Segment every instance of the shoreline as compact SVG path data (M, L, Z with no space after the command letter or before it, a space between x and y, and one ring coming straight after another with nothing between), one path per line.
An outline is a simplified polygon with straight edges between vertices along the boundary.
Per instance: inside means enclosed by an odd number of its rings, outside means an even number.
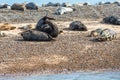
M40 76L45 75L54 75L58 74L56 75L61 74L66 74L79 73L96 73L109 72L120 72L120 69L113 69L115 70L111 69L100 69L96 70L85 70L73 71L69 71L59 72L49 71L51 70L47 71L38 72L24 73L12 73L8 74L10 73L4 74L0 74L0 77L5 76L13 76L11 77L18 76L25 76L38 75L42 75Z

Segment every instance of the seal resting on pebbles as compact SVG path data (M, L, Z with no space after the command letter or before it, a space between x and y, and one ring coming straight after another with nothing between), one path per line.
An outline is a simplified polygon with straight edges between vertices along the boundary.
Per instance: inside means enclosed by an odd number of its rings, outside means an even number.
M117 33L114 31L110 29L106 29L102 30L103 31L99 34L101 35L97 37L99 38L95 38L99 41L110 41L114 39L116 39Z
M24 2L23 4L15 3L11 6L12 11L13 10L16 10L25 11L26 9Z
M78 21L74 21L70 24L69 28L70 30L81 31L87 31L87 28L82 22Z
M103 20L103 22L109 24L120 25L120 17L114 16L107 16L109 17L105 17Z
M51 36L55 38L56 37L58 36L59 32L57 25L51 21L49 20L56 20L54 18L50 18L50 17L45 16L39 20L37 24L35 29L39 31L42 31L47 33Z
M29 30L22 32L21 35L22 36L24 40L29 41L49 41L54 40L50 35L44 32L39 31L35 30Z
M91 37L95 37L99 36L103 29L102 28L98 28L95 30L91 31L90 36Z

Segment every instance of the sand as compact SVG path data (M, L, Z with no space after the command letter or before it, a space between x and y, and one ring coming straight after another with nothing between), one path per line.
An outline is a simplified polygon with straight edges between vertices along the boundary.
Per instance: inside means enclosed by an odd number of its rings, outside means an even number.
M88 27L88 31L84 32L80 31L72 31L68 30L69 24L73 21L65 21L67 22L61 21L55 21L55 22L58 26L59 30L63 30L63 33L62 33L57 37L55 41L45 42L22 41L21 40L22 38L19 33L20 33L24 30L19 29L19 27L24 26L30 24L36 25L36 23L23 23L13 24L16 28L17 29L6 31L2 31L4 32L9 36L5 37L0 37L0 74L29 73L27 74L34 73L60 73L65 72L78 71L83 70L81 71L92 70L117 70L115 69L120 70L120 26L107 24L100 23L101 19L96 20L86 19L76 19L81 21ZM117 33L117 39L113 40L114 41L96 42L91 39L95 39L92 37L88 37L91 31L101 27L104 28L109 28L116 31Z

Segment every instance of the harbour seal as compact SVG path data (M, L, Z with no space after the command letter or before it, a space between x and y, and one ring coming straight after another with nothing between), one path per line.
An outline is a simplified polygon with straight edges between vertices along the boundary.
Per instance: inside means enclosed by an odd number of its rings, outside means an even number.
M116 39L117 33L114 31L110 29L107 28L101 31L103 32L100 33L100 37L99 35L97 39L99 41L110 41L114 39Z
M70 30L81 31L87 31L87 27L80 21L74 21L70 24L69 28Z
M50 17L45 16L39 20L37 24L35 29L39 31L41 31L45 32L51 36L55 38L56 37L58 36L59 32L57 25L50 20L56 20L54 18L50 18Z
M44 32L39 31L35 30L29 30L22 32L21 35L22 36L24 40L29 41L49 41L54 40L50 35Z

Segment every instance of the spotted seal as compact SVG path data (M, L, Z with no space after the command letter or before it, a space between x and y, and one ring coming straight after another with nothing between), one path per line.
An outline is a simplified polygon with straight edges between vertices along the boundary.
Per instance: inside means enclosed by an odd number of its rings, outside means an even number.
M107 28L103 30L102 31L100 34L101 35L96 38L98 41L108 41L109 40L110 41L114 39L116 39L117 33L114 31L110 29Z
M102 28L98 28L95 30L91 31L90 36L91 37L95 37L99 36L103 29Z

